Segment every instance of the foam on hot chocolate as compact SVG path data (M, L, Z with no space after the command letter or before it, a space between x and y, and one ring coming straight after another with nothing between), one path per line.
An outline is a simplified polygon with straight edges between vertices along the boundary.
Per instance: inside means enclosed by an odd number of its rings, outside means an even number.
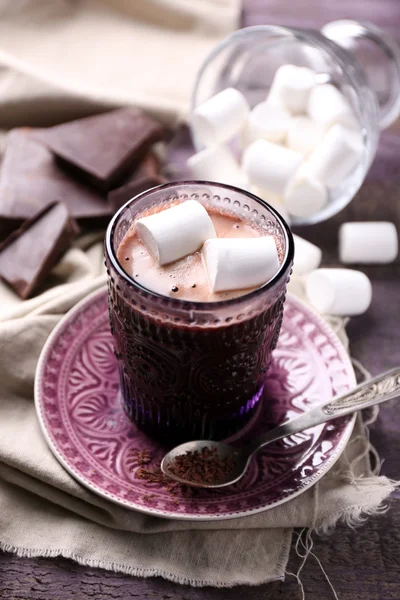
M158 265L139 238L136 231L135 222L120 243L117 253L118 260L126 272L135 280L146 288L162 295L197 302L214 302L234 298L251 292L253 288L213 293L210 288L200 251L196 252L174 262L163 266ZM227 213L223 213L214 208L207 208L218 238L256 238L265 236L265 231L252 222ZM167 204L155 208L140 215L143 217L172 207Z

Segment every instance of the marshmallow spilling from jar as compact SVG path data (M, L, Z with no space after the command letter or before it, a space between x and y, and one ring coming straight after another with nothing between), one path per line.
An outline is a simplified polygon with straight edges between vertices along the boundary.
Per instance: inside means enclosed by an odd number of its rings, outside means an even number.
M372 287L369 278L362 272L357 270L338 268L321 268L313 271L307 275L306 282L306 292L309 302L320 312L324 314L329 314L337 316L353 316L362 314L369 308L372 297Z
M293 271L295 275L306 275L319 267L322 259L322 252L319 247L304 239L299 236L294 234L293 236L295 249Z
M376 221L372 222L351 222L343 223L339 230L339 256L342 263L349 264L387 264L392 262L397 258L398 252L398 233L394 223L383 221Z
M178 260L201 249L203 263L212 293L258 287L270 280L278 272L280 265L278 253L274 237L269 235L253 238L217 238L214 226L208 213L202 204L194 200L189 200L158 213L140 218L136 222L136 229L138 236L156 262L161 266Z
M256 193L256 188L263 191L265 201L270 193L277 195L288 214L300 219L308 218L324 209L328 202L330 190L342 184L362 161L364 150L361 130L350 103L341 91L330 83L318 83L318 74L309 68L286 64L277 69L267 98L250 110L246 98L237 90L229 87L196 108L193 113L192 124L196 136L203 142L210 153L217 158L199 171L198 164L202 157L200 153L189 159L188 166L195 178L239 185L246 181L246 188ZM226 159L227 147L233 140L243 148L241 164Z

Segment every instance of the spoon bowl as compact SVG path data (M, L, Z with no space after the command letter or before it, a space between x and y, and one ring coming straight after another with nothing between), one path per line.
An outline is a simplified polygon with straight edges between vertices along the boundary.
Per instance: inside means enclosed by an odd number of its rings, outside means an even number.
M161 463L161 468L164 474L181 483L192 487L211 488L217 488L230 485L241 479L248 466L251 457L246 456L241 450L225 443L212 441L200 440L183 443L176 447L165 455ZM215 450L217 454L214 458L222 463L228 459L232 467L222 473L218 473L218 477L212 479L212 481L195 481L190 478L189 474L178 474L174 469L174 465L177 457L188 455L192 456L198 453L201 454L205 448L211 450Z

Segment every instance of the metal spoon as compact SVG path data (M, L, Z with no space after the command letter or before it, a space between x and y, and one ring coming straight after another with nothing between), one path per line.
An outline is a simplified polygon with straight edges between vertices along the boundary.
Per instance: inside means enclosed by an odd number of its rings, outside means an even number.
M400 367L382 374L363 383L347 393L309 411L294 419L288 421L260 436L242 448L238 448L219 442L203 440L187 442L176 447L166 454L161 463L161 468L164 474L181 483L195 487L208 488L218 488L230 485L241 479L245 473L254 454L270 443L283 438L357 411L400 396ZM200 451L204 448L216 449L221 460L231 456L233 460L233 468L216 481L198 483L178 476L170 470L171 462L179 456L189 452Z

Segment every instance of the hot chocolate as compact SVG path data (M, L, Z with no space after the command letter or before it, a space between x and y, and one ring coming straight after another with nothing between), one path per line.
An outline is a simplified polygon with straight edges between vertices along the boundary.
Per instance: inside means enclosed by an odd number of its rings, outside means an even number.
M241 429L256 414L262 395L265 375L280 331L286 287L293 256L293 241L290 233L277 215L262 201L246 193L216 184L187 182L161 186L139 196L119 211L110 224L106 239L106 259L109 276L109 303L111 324L119 366L122 398L127 414L140 428L156 438L174 444L193 439L223 439ZM202 190L201 197L219 235L274 236L282 264L273 278L259 288L211 294L198 252L175 263L161 267L149 256L135 232L135 222L148 211L161 210L172 202L183 201L192 196L199 197Z
M252 288L212 293L210 288L200 250L196 252L169 264L162 266L158 265L138 236L134 223L121 242L117 252L117 257L124 270L136 281L151 291L170 297L195 302L216 302L235 298L250 292ZM251 238L264 236L265 232L249 219L239 217L215 208L209 208L207 211L213 223L218 238ZM154 207L144 214L149 215L162 210L167 210L172 205L164 204L162 206Z

